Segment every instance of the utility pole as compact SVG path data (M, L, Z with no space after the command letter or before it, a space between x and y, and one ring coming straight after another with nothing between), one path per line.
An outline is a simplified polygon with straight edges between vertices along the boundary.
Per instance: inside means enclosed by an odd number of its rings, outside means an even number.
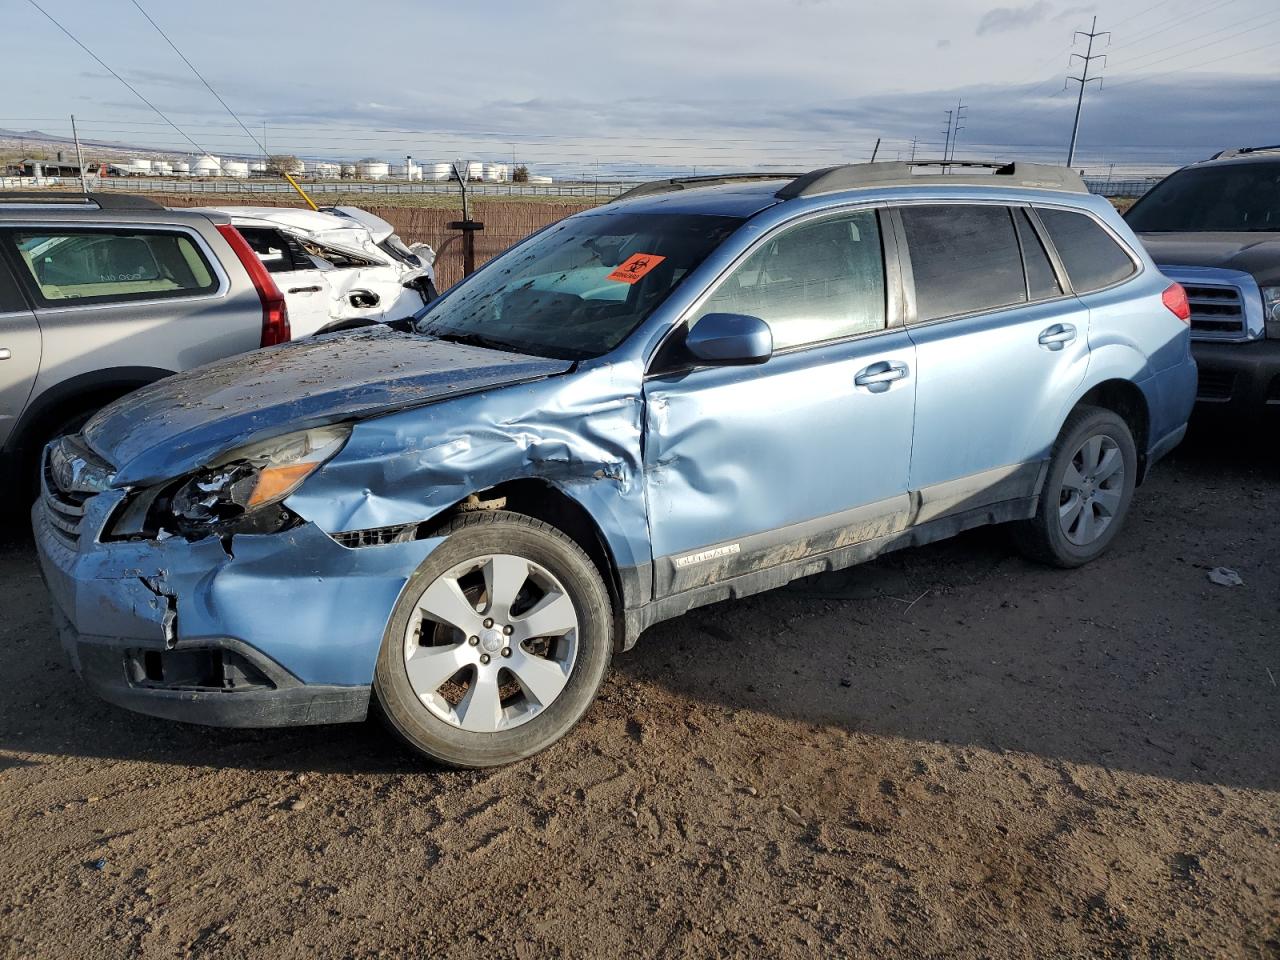
M956 147L960 131L964 129L964 125L961 121L965 119L967 108L962 101L958 101L955 112L950 141L950 159L954 160Z
M1076 31L1074 37L1085 36L1088 40L1086 55L1072 54L1071 59L1082 59L1083 68L1080 77L1068 76L1067 81L1076 81L1079 85L1077 102L1067 161L1068 168L1073 166L1077 142L1084 93L1087 83L1097 80L1101 90L1102 78L1097 76L1091 78L1089 74L1092 61L1101 58L1105 67L1106 55L1092 55L1093 42L1097 38L1103 36L1110 37L1110 32L1100 32L1096 31L1097 17L1093 16L1090 32Z
M870 162L874 163L876 159L881 142L881 138L878 137L874 148L871 157Z
M951 139L951 131L954 111L950 110L945 111L947 118L945 132L944 149L942 158L944 162L947 160Z
M78 137L74 115L71 115L71 124L76 150L77 161L81 185L83 194L87 195L88 193L83 161L80 143Z
M912 138L911 144L910 161L914 162L916 158L917 144L918 141L917 138Z

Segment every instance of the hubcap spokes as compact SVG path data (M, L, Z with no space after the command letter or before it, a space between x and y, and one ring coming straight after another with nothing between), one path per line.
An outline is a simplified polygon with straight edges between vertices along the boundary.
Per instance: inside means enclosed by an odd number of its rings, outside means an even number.
M1120 506L1125 477L1123 456L1116 442L1107 435L1097 435L1087 438L1073 456L1064 474L1059 505L1059 518L1061 529L1068 541L1078 546L1085 546L1096 541L1112 523Z
M437 578L423 592L404 635L404 664L410 685L423 704L439 718L467 732L492 733L525 723L555 701L567 683L576 660L578 620L574 606L562 584L543 566L512 554L486 555L459 565Z

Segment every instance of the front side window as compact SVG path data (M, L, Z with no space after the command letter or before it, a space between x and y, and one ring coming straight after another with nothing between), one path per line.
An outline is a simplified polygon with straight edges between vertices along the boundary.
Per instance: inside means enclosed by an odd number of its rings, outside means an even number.
M651 314L707 256L743 222L740 218L705 215L613 212L605 211L566 219L513 248L416 314L416 330L425 335L502 350L563 359L583 359L602 355L617 346Z
M693 320L710 313L739 313L763 319L772 330L775 350L839 339L879 330L886 326L886 293L882 243L876 212L863 211L790 228L760 246L723 281Z
M1032 225L1026 209L1019 209L1013 212L1022 251L1029 299L1033 301L1053 298L1062 295L1062 289L1045 249Z
M299 244L281 232L273 228L239 226L237 230L257 255L270 273L284 273L315 268Z
M922 322L1026 303L1027 291L1019 243L1009 208L995 205L932 204L904 206L900 211L905 230L915 284L917 321Z
M1092 218L1082 213L1050 208L1037 208L1037 212L1049 235L1076 293L1086 293L1110 286L1133 274L1136 269L1130 257L1103 227Z
M41 299L47 303L63 303L69 301L109 302L164 298L213 292L219 285L206 259L189 237L175 232L124 230L15 230L7 235Z

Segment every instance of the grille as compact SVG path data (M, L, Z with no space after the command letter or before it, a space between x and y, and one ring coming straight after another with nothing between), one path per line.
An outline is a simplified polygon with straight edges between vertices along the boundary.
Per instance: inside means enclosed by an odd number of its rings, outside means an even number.
M1226 283L1214 284L1199 282L1183 282L1191 307L1191 330L1193 338L1202 339L1242 340L1248 338L1248 328L1242 292L1238 286Z
M1234 390L1237 375L1233 372L1202 368L1199 371L1198 378L1197 399L1202 400L1221 401L1230 400Z
M56 538L69 547L74 548L78 545L86 497L61 491L57 486L46 458L43 470L42 495L45 508L45 515Z

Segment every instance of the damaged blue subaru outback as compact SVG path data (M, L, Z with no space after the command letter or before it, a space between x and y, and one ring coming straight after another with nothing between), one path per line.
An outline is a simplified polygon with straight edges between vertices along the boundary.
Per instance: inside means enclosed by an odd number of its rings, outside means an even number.
M374 708L415 749L446 764L477 767L523 759L561 738L590 707L615 652L629 649L646 627L700 605L740 597L988 523L1009 523L1028 556L1067 569L1093 560L1115 540L1146 471L1182 438L1197 386L1183 289L1163 277L1116 212L1068 170L1028 164L931 166L884 163L833 167L794 177L751 175L656 182L542 230L496 259L410 319L273 347L170 377L118 401L45 451L43 492L32 515L59 636L79 675L105 700L152 715L220 726L262 726L360 721Z

